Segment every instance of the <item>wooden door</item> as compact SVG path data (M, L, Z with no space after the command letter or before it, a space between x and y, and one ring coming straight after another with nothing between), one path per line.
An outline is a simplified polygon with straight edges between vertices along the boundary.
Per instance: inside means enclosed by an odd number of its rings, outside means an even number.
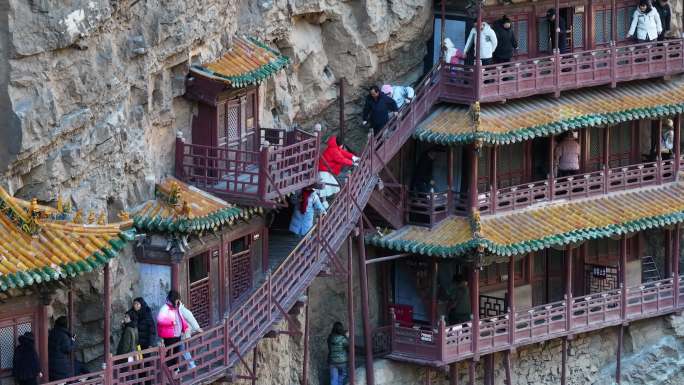
M564 252L553 249L547 249L535 253L532 258L532 274L531 278L532 294L532 305L537 306L553 302L563 300L565 284L564 273Z
M244 294L252 288L253 281L252 250L252 234L235 239L229 243L227 256L228 260L226 265L228 266L227 272L226 282L229 282L229 300L231 304L240 298Z
M210 326L211 322L212 307L211 288L211 282L209 273L210 267L210 253L208 251L189 258L188 263L188 297L187 306L192 312L199 325L203 328Z

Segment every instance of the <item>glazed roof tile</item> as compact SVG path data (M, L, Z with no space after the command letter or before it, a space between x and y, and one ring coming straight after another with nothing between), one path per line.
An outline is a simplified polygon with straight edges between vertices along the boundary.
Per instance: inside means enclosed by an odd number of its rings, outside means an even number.
M204 75L209 75L214 78L226 82L235 88L239 88L256 84L271 76L285 67L289 62L289 58L282 55L256 39L237 36L232 40L232 46L225 54L215 61L204 65L193 66L190 71Z
M449 217L432 229L416 226L408 226L384 236L375 235L367 239L368 243L395 250L433 256L449 257L464 254L478 246L495 255L512 255L599 238L607 237L665 226L684 221L684 181L667 185L570 202L552 202L540 207L533 207L510 213L485 216L478 220L459 217Z
M240 219L247 219L256 214L262 212L261 208L238 207L193 186L188 185L170 176L156 186L155 199L146 202L133 209L132 213L135 226L142 231L190 233L215 230L224 225L231 225Z
M566 92L557 99L549 97L532 97L510 101L504 104L484 104L477 107L469 107L454 105L441 105L418 126L414 136L419 140L442 144L451 144L469 142L476 140L494 144L506 144L559 133L578 128L614 124L637 119L658 118L684 112L684 80L680 78L670 81L655 80L641 81L622 84L614 89L598 87ZM479 121L477 111L479 107Z
M12 288L31 286L30 285L72 277L95 270L117 254L124 246L125 242L133 239L134 233L131 220L110 224L91 224L73 223L68 219L71 215L65 212L12 197L4 189L0 188L0 293Z

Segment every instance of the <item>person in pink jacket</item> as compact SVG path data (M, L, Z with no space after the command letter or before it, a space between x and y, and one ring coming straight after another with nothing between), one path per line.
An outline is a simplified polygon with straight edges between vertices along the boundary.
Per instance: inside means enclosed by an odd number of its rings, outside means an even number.
M164 345L168 346L178 343L189 327L187 322L182 315L180 311L181 302L179 293L175 290L171 290L168 295L166 304L162 306L157 316L157 332L159 337L163 339ZM167 365L172 366L177 363L177 354L180 350L179 345L176 345L173 350L174 358L168 361Z

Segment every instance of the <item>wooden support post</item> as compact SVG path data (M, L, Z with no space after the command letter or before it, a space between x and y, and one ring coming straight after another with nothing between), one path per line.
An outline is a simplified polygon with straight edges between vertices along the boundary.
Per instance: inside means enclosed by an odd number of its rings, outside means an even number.
M38 352L40 360L40 366L43 376L40 382L42 383L46 383L50 381L49 377L48 342L49 326L48 309L50 305L50 296L47 288L40 288L40 294L39 323L38 339L39 337Z
M441 22L440 27L440 60L444 62L445 51L446 53L445 41L446 19L445 20L446 8L446 0L441 0L440 9Z
M562 340L562 351L561 374L561 385L566 385L567 381L567 360L568 342L567 337L563 337Z
M219 284L218 296L219 302L219 319L225 317L228 310L226 298L227 298L226 287L228 286L224 254L226 248L224 236L221 232L219 239L220 239L219 248L218 272L219 278L218 280ZM263 258L262 260L262 272L263 270ZM263 248L262 249L262 253L264 253Z
M603 170L603 178L604 194L608 193L609 180L610 160L610 131L611 127L608 125L604 127L603 138L603 152L602 156Z
M105 376L105 384L110 384L112 380L112 368L110 340L111 334L111 281L110 264L108 261L104 267L103 291L104 291L103 301L104 311L104 354Z
M437 309L438 269L438 263L437 258L433 257L431 262L431 294L430 311L431 323L433 326L437 325L438 318L437 315Z
M484 384L487 385L494 385L494 378L493 374L494 366L494 353L491 353L485 357L484 364L485 364L484 369Z
M588 148L588 141L589 133L587 127L582 127L579 132L580 138L580 145L581 143L580 152L580 169L582 173L587 172L586 167L587 167L589 151Z
M468 361L468 363L469 385L475 385L476 369L475 364L476 366L476 360L472 359Z
M257 363L258 355L258 344L256 344L253 349L252 369L252 373L251 383L252 385L256 385L257 375L257 371L258 367Z
M185 179L184 178L184 169L183 164L185 139L183 137L182 132L179 131L176 137L175 156L174 163L175 161L175 177L181 180Z
M617 22L618 18L617 13L617 5L615 0L611 0L611 20L614 22L611 22L611 37L610 41L611 49L611 63L612 61L611 70L611 87L615 89L617 82L617 52L616 43L618 38L617 35Z
M449 385L458 385L458 365L457 363L453 363L449 365Z
M674 119L673 124L674 122L674 162L675 178L680 170L681 154L681 120L682 114L677 114Z
M180 262L178 261L173 261L171 265L171 286L172 290L179 292L180 290L179 273L180 275L179 269L180 271L179 266Z
M656 148L657 176L656 174L658 184L662 184L662 138L662 132L663 120L659 118L657 126L657 138L655 138L656 142Z
M349 350L348 373L349 385L355 385L355 327L354 308L353 289L353 262L352 264L353 257L352 240L350 235L347 242L348 247L347 282L348 311L349 333Z
M430 367L426 367L425 385L431 385L431 369Z
M447 171L448 169L447 178L448 191L447 194L447 207L449 215L453 215L455 206L454 197L454 151L453 146L449 146L447 154ZM443 4L445 0L442 1Z
M496 144L491 147L490 166L490 179L491 183L490 194L490 212L495 214L497 203L497 197L498 183L497 172L498 154L499 146Z
M679 309L680 274L679 269L680 256L681 224L679 223L675 225L673 245L673 260L672 269L674 277L674 299L675 309Z
M620 385L621 381L621 362L623 345L624 325L618 325L618 343L616 355L617 355L616 360L616 367L615 382Z
M479 152L476 144L472 144L470 147L470 182L468 194L468 202L470 211L478 209L478 170Z
M620 241L620 253L619 274L620 272L619 280L619 284L621 292L621 317L624 323L626 319L627 291L626 282L627 260L627 237L623 234Z
M304 332L303 341L303 356L302 379L302 385L308 385L308 372L309 350L309 323L310 305L311 303L309 299L309 287L306 290L307 303L306 301L305 316Z
M515 331L516 327L515 314L515 256L511 255L509 258L508 275L508 296L509 330L509 343L512 347L515 342Z
M482 76L481 44L480 43L482 24L482 11L481 6L479 1L476 2L477 10L476 32L475 45L475 91L475 101L479 101L481 94L481 86L483 81Z
M366 377L366 385L374 385L373 349L372 342L372 335L370 319L369 305L368 282L366 258L363 227L363 222L360 218L359 223L359 234L357 237L358 259L360 287L361 291L364 338L365 355Z
M554 198L555 192L554 193L555 187L555 157L554 153L555 149L555 135L551 135L549 138L549 148L548 152L549 156L549 166L548 181L548 185L547 192L548 190L548 195L547 199L551 202Z
M340 138L345 139L346 131L345 112L345 88L344 83L345 79L341 77L338 83L339 87L339 95L338 99L339 103L339 130L340 130L339 134Z
M672 249L673 249L672 245L673 233L671 229L664 229L665 235L665 248L664 253L665 251L664 259L665 257L664 270L664 277L670 277L673 270L672 269L673 261L672 254L673 256Z
M480 321L479 312L479 267L473 263L470 276L469 288L471 296L472 327L471 331L472 349L474 357L473 356L474 361L479 359L479 328Z
M557 99L560 95L560 60L559 37L559 20L561 16L559 12L560 5L559 4L559 0L555 0L554 6L555 16L554 26L553 41L553 45L555 48L553 49L554 61L554 82L555 90L554 94Z
M75 321L74 312L73 284L73 280L69 280L69 286L67 302L68 311L68 328L70 336L74 336L74 319ZM71 369L71 373L75 373L75 354L72 350L69 355Z
M506 385L512 385L512 381L511 360L511 350L507 350L505 353L505 367Z
M573 252L570 246L567 246L564 253L565 265L565 291L566 313L566 329L569 333L572 329L572 266Z

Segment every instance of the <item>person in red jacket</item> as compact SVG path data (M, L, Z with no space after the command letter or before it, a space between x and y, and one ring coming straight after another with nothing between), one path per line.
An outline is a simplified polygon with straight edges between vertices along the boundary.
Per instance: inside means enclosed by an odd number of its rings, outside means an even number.
M321 155L319 162L319 175L323 187L319 192L320 197L328 197L337 193L341 188L334 177L341 174L343 167L353 166L358 161L358 157L343 148L344 144L334 135L328 139L326 148Z

